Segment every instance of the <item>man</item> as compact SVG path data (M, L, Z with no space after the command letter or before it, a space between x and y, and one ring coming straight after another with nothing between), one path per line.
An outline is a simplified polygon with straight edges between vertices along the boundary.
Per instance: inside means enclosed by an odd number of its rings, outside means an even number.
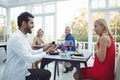
M71 50L68 46L67 51L76 51L75 42L74 36L71 34L71 28L68 26L66 26L65 31L65 41L72 41L73 43ZM65 62L64 68L65 66L66 71L64 71L64 73L68 73L68 72L73 70L74 63L72 62Z
M72 45L71 51L76 51L75 42L74 36L71 34L71 28L68 26L66 26L65 31L65 41L72 41L73 43L73 47ZM67 51L70 51L70 48L68 46Z
M46 48L47 49L32 50L31 47L28 42L26 35L28 33L32 33L32 30L31 30L34 26L34 20L33 22L34 17L33 15L27 12L24 12L20 14L17 19L18 26L18 30L13 33L10 37L7 45L7 60L5 68L3 73L2 80L37 80L35 79L44 80L49 80L49 79L51 75L51 74L48 70L40 69L30 69L31 64L36 61L42 59L46 54L47 53L54 50L54 45L51 46Z

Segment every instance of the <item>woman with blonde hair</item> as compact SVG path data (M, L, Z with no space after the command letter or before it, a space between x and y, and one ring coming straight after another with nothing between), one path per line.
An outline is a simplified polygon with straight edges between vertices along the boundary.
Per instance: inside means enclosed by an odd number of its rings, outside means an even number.
M42 39L44 32L41 28L39 30L38 28L37 35L34 37L32 45L32 49L36 50L44 47L44 45L45 45L43 40ZM36 61L36 62L32 64L32 68L38 68L38 64L42 61Z
M37 35L34 37L32 45L32 49L38 49L43 47L44 45L44 41L42 39L44 32L41 28L39 30L38 28Z
M92 67L82 68L80 70L80 75L77 74L77 70L74 74L74 76L75 80L78 80L78 76L79 76L83 79L92 80L90 79L95 80L113 80L114 78L114 74L115 58L115 47L113 38L108 28L106 21L103 19L99 19L95 21L94 25L94 29L96 33L99 37L97 43L96 47L97 45L95 56L94 63Z

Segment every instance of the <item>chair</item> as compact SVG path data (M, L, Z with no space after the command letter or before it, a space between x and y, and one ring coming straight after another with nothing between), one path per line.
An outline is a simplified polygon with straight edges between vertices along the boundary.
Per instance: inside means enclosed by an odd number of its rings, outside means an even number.
M80 43L78 43L78 52L81 52L82 50L83 45Z
M115 67L116 65L115 70L115 80L120 80L120 52L117 56L115 63L116 61L116 64Z

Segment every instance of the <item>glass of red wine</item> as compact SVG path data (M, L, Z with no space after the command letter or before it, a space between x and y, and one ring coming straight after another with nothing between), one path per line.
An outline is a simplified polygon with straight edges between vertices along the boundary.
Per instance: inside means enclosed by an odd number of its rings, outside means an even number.
M73 46L73 41L71 40L69 40L69 44L70 52Z
M64 49L66 52L69 44L67 43L70 43L66 40L65 40L64 45Z

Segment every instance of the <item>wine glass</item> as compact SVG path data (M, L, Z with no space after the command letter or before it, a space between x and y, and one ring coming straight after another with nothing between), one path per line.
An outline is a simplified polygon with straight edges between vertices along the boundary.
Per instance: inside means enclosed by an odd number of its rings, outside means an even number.
M73 46L73 41L71 40L69 40L69 44L70 52Z
M66 40L65 39L64 46L65 51L67 51L68 45L68 41Z

